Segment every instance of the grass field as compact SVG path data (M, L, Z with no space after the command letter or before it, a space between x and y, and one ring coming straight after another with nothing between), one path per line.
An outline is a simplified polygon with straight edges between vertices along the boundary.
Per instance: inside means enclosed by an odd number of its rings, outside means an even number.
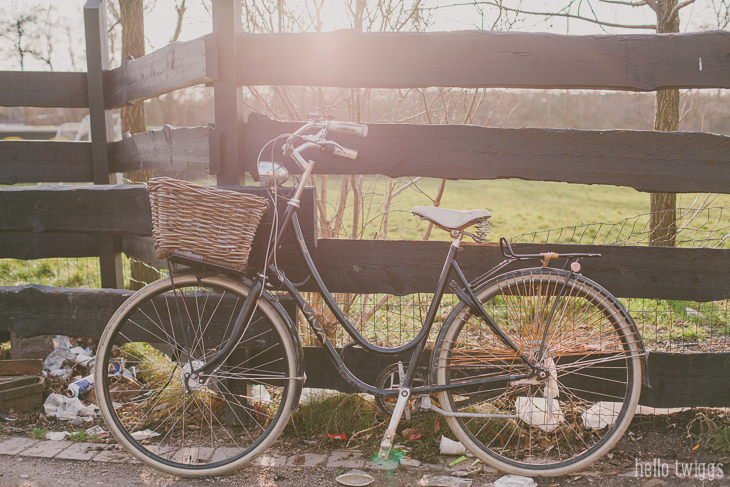
M465 210L476 208L488 209L492 214L492 227L490 241L496 241L500 235L511 237L532 232L599 223L618 223L625 219L647 214L649 210L649 194L626 188L603 186L514 180L447 181L440 207ZM388 239L421 239L427 226L411 214L409 210L418 205L432 205L440 182L434 179L423 179L414 187L410 187L391 201L388 231ZM382 215L385 207L387 184L386 177L366 181L363 188L367 209L361 221L370 222L364 231L363 238L383 237ZM331 210L337 204L341 178L330 177L328 183L328 200ZM350 194L344 219L348 235L352 233L352 194ZM690 207L698 195L679 195L677 207ZM711 205L730 207L730 195L717 195ZM448 234L436 229L430 239L449 239ZM597 233L610 231L605 227L601 230L590 229L592 238ZM723 223L727 225L729 211L721 217ZM400 179L397 188L407 183L409 179Z

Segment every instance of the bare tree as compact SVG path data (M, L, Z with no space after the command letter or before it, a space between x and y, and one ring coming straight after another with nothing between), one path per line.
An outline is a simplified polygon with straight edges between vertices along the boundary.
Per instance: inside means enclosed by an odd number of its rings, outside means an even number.
M14 2L0 10L0 46L4 45L10 56L16 58L21 70L25 70L28 59L34 59L43 63L49 70L53 70L54 47L58 42L57 36L60 32L57 23L61 26L68 25L65 18L57 19L54 6L32 3L22 3Z

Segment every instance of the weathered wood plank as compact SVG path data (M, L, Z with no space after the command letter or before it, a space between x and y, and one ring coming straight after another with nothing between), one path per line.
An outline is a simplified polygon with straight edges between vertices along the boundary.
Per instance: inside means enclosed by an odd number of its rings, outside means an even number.
M0 287L0 305L3 310L3 318L0 329L14 332L19 338L50 334L64 334L83 337L99 338L114 312L135 291L123 290L97 289L93 290L51 287L35 285ZM208 317L210 321L205 330L205 340L220 340L230 332L230 316L236 316L243 303L238 297L228 294L216 299L216 313ZM161 325L171 332L173 327L181 334L185 316L172 314L172 322L156 319L154 324L137 315L134 322L140 326L125 330L125 337L135 341L155 341L155 333ZM150 302L143 304L141 315L157 316L156 310L167 308L170 297L158 296ZM282 304L290 316L294 315L293 300L285 298ZM195 308L195 297L187 293L186 298L190 308ZM256 330L252 329L247 336L256 336ZM262 315L256 314L256 320L261 319ZM253 322L253 328L257 327L258 323Z
M158 268L167 269L167 260L158 258L155 251L152 236L123 235L120 239L122 252L128 256L136 259Z
M730 193L730 137L705 133L606 130L505 129L460 125L370 124L368 138L331 134L332 139L359 151L357 160L352 161L321 153L309 154L318 162L313 172L323 174L383 174L391 177L418 176L454 179L492 179L515 178L529 180L625 186L644 191L671 192L709 192ZM295 130L302 123L273 121L260 114L252 114L242 129L245 139L244 161L248 172L255 172L255 162L262 147L276 136ZM275 157L293 173L302 172L292 161L285 159L278 146L274 151Z
M93 182L93 177L91 154L91 144L87 142L26 141L2 141L2 151L0 151L0 184L13 184L27 182Z
M92 257L98 256L98 240L96 236L87 234L67 233L43 233L21 232L0 232L0 259L15 259L28 260L48 258L69 258Z
M87 75L83 72L36 72L0 71L0 106L53 107L80 108L88 107Z
M239 170L239 162L242 151L237 131L239 126L243 120L243 92L241 87L237 86L237 66L233 61L237 59L237 48L236 35L241 32L241 2L236 0L213 0L212 5L213 29L217 37L218 58L222 61L219 66L218 73L218 78L214 83L214 94L216 138L219 143L219 151L210 151L217 156L214 160L215 164L211 172L217 175L217 184L222 185L238 185L243 172Z
M87 251L95 247L78 235L80 254L68 255L67 242L75 241L62 238L58 232L85 232L96 234L103 232L122 235L121 250L153 265L159 265L163 262L155 257L151 238L151 218L148 194L144 186L138 185L100 186L36 186L4 189L0 194L0 240L3 244L0 248L0 258L13 258L30 259L71 256L94 256ZM317 227L315 213L315 196L312 188L307 188L302 195L299 216L307 244L313 248L317 245ZM252 255L254 259L263 254L267 245L274 213L271 206L264 215L253 243ZM266 188L237 186L224 188L268 197ZM279 213L283 216L290 190L284 187L280 190ZM294 240L289 234L282 243L291 253ZM26 246L28 235L39 236Z
M550 251L561 253L574 252L601 253L602 258L583 259L583 274L599 283L618 297L704 301L730 299L730 282L727 278L727 272L730 267L730 249L699 249L540 244L514 244L516 253L538 253ZM399 295L434 291L450 243L435 241L404 241L320 239L317 248L309 250L322 278L332 292L361 293L387 293ZM503 259L497 244L464 244L464 251L458 254L458 263L469 280L477 277ZM278 265L294 283L305 279L306 270L298 255L290 253L279 253ZM302 291L313 291L314 287L311 282L301 287ZM540 264L532 262L522 267L533 267Z
M205 127L183 128L174 129L167 124L162 130L131 135L125 134L123 140L112 143L110 168L110 172L128 172L146 170L208 174L209 148L209 133L212 129Z
M1 329L14 332L19 338L43 335L68 334L77 336L100 337L104 327L117 308L131 295L133 291L110 289L81 289L59 288L36 285L0 287L0 301L3 312L3 318L0 322Z
M98 186L39 186L8 188L0 192L0 231L21 232L69 232L112 233L140 235L151 235L151 222L149 200L145 187L137 185Z
M124 59L121 66L109 72L110 91L106 103L107 108L116 108L187 87L216 80L218 66L217 62L216 39L214 34L209 34L200 38L185 42L175 42L138 59Z
M88 0L84 7L84 15L86 39L87 63L88 105L89 109L94 183L99 184L110 184L108 145L114 141L113 119L111 110L106 110L104 104L108 88L105 82L104 75L109 69L109 55L107 35L107 22L104 2L100 0Z
M650 388L644 385L639 404L651 407L671 408L676 407L730 407L730 353L692 353L680 354L660 352L650 352L648 358L648 373Z
M109 69L109 56L106 11L106 3L102 0L87 0L84 9L85 32L87 63L87 82L89 94L88 104L89 108L93 178L95 184L109 184L113 177L109 171L109 148L114 139L114 132L112 111L104 108L109 88L105 79ZM124 288L124 280L121 255L111 235L99 235L98 239L101 285L106 288Z
M644 34L575 36L541 33L474 31L424 33L358 33L351 30L322 33L274 34L241 34L238 39L238 84L243 85L301 85L376 88L401 88L443 86L466 87L597 89L644 91L668 88L730 88L730 65L727 61L730 33L717 31L685 34Z

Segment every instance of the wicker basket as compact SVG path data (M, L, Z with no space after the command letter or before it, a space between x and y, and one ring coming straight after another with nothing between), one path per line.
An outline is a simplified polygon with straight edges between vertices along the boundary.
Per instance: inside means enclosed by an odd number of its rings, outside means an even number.
M244 270L256 230L261 219L268 206L266 200L258 196L193 184L188 182L165 177L151 178L148 183L152 214L154 244L158 258L166 258L174 254L240 270Z

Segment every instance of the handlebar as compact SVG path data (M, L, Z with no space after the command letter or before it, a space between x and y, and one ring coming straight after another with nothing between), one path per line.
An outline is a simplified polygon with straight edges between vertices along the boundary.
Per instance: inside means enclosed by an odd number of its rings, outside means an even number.
M327 130L338 133L362 137L366 137L368 132L368 126L364 124L350 122L332 121L328 121L327 124Z
M358 151L354 149L350 149L345 147L339 146L335 146L332 153L335 155L353 160L357 159Z
M302 169L306 169L309 164L300 154L307 149L313 147L318 147L326 152L342 157L353 160L357 158L358 154L357 150L344 147L337 142L326 139L328 132L333 132L363 137L367 136L368 128L367 124L362 124L349 122L313 120L308 123L292 134L287 140L284 146L284 154L290 156L299 164ZM314 128L318 128L318 133L307 135L306 133ZM292 144L297 140L305 142L296 147Z

